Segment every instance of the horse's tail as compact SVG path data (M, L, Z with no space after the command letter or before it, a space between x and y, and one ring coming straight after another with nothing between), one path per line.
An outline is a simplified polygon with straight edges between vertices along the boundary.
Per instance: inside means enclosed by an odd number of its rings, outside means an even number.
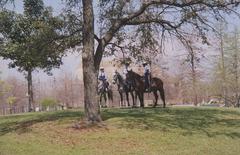
M165 109L166 105L165 98L165 93L163 85L163 82L159 90L161 98L163 102L163 106Z

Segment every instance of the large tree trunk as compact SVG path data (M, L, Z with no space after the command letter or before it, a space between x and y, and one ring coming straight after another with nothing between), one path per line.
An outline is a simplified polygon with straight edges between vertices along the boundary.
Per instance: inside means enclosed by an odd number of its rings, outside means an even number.
M235 101L236 100L235 106L238 106L239 102L239 70L238 72L239 68L239 56L238 52L239 52L238 48L239 50L238 45L238 36L236 32L234 35L234 60L233 64L234 63L233 67L235 76L234 75L235 79L235 99L236 97ZM237 32L237 29L234 31Z
M84 100L85 116L87 120L88 121L92 123L101 122L100 109L98 102L97 87L97 77L98 71L95 67L94 60L94 20L93 5L92 0L83 0L83 19L84 23L83 28L83 52L82 56L83 70L84 91Z
M29 112L34 111L34 104L33 95L33 91L32 76L32 71L30 68L27 72L27 76L28 90L28 96L29 104L28 102L29 106Z
M226 79L226 71L225 60L224 56L225 58L224 47L223 32L223 26L221 22L220 24L220 44L221 60L221 71L222 87L222 91L224 99L224 102L225 106L230 106L228 105L227 96L228 98L227 93L227 88L226 84L227 86Z
M191 69L192 81L193 95L193 102L196 107L198 103L197 86L197 79L196 75L195 62L195 56L196 58L194 51L191 51L191 62L190 60L191 65Z

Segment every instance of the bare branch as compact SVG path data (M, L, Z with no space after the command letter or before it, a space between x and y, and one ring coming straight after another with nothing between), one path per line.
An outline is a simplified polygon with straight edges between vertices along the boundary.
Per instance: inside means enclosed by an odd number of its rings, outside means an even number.
M97 35L95 34L94 33L94 37L99 43L101 41Z

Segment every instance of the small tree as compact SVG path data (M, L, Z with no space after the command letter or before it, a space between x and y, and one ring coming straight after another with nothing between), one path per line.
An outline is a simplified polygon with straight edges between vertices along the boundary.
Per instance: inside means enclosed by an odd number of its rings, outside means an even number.
M46 98L42 99L40 103L42 107L43 110L46 110L48 108L53 108L57 105L57 101L55 99L49 98Z
M17 98L13 96L9 96L6 100L7 104L9 105L10 113L11 115L13 111L13 107L17 100Z
M68 35L69 31L66 33L66 29L71 26L66 27L65 18L54 17L50 8L44 8L42 0L24 0L24 14L17 14L8 10L4 10L0 12L0 37L3 41L2 40L0 55L5 59L10 59L11 61L9 67L13 68L17 67L19 71L24 73L28 82L29 109L29 112L33 110L33 96L32 74L34 70L38 69L42 69L49 74L52 68L58 68L62 63L62 58L64 55L64 50L69 47L69 39ZM77 40L70 39L71 43L73 43Z

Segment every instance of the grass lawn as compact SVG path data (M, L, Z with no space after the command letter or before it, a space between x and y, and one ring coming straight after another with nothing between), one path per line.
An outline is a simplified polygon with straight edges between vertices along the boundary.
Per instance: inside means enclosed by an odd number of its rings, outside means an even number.
M153 108L137 109L106 109L102 110L102 114L105 126L101 127L94 127L82 130L77 130L72 128L73 124L83 116L83 112L80 110L62 111L45 113L31 113L22 115L4 116L0 116L0 155L80 155L84 154L89 155L116 155L120 154L143 155L232 155L240 155L240 109L208 108L188 108L181 107L177 108L168 108L164 109L160 108L152 109Z

